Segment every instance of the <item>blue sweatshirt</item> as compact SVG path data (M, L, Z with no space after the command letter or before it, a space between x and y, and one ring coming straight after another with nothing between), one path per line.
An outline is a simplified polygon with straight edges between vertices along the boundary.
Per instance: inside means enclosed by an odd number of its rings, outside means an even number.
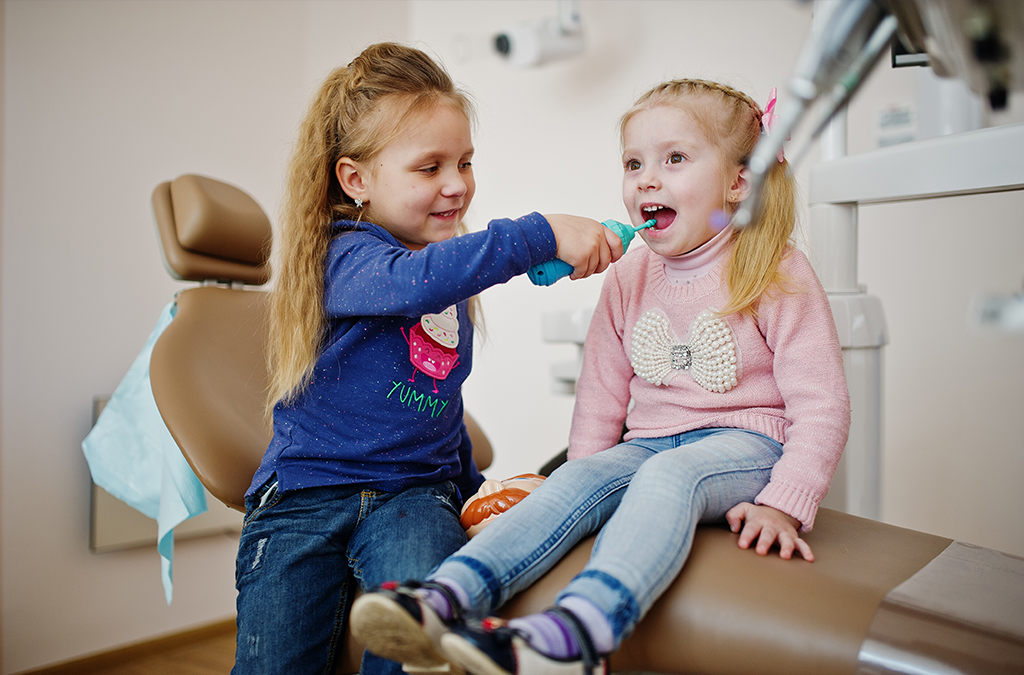
M276 472L279 492L326 485L348 485L394 492L417 485L453 480L464 497L473 494L483 480L472 460L470 439L463 422L462 384L472 367L473 328L467 312L467 298L526 271L532 265L555 258L556 244L549 223L536 212L515 220L494 220L483 230L411 251L380 226L339 220L326 257L325 303L328 331L309 384L291 405L277 404L274 411L273 437L250 487L250 493L261 486Z

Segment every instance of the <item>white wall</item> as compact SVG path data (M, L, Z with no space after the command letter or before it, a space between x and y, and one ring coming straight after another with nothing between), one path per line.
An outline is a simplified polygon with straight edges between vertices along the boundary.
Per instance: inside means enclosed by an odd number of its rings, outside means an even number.
M168 279L160 264L148 198L155 183L188 171L210 174L243 186L276 217L285 158L306 99L327 71L379 39L408 39L440 58L479 101L476 168L479 189L470 216L472 226L531 210L575 212L603 219L623 216L615 122L636 95L667 76L702 76L726 80L762 100L773 85L783 89L810 24L810 5L789 0L699 1L584 0L581 7L590 45L586 57L530 71L514 71L481 47L486 38L512 21L554 15L555 0L403 1L6 0L4 38L3 202L0 277L0 576L2 673L22 671L231 616L235 541L226 537L177 543L174 603L164 604L155 549L100 555L88 552L88 473L79 446L88 429L91 397L112 391L143 343L162 307L182 285ZM962 299L973 288L1013 290L1023 277L1019 194L910 206L873 207L862 214L861 277L887 305L893 343L887 352L885 520L1024 555L1024 536L1015 507L1022 478L1021 338L978 338L964 327ZM571 356L570 348L541 343L539 313L596 301L600 279L542 289L520 278L483 294L489 341L478 348L476 372L465 388L466 403L487 429L498 453L492 477L535 469L565 444L572 401L549 392L548 365ZM907 74L879 71L851 113L851 151L869 150L872 111L907 96ZM981 345L996 347L997 359L974 361L975 369L948 366ZM917 316L938 318L937 332Z
M884 354L886 383L884 403L885 444L882 492L883 520L1024 556L1024 531L1020 515L1024 462L1024 336L981 330L969 320L972 302L983 293L1005 294L1021 288L1024 272L1024 191L860 207L861 277L884 302L892 339Z

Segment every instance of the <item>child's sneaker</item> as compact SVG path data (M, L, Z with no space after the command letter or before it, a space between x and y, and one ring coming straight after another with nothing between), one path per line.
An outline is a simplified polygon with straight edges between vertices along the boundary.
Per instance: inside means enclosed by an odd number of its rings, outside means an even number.
M572 659L557 659L538 652L525 640L519 632L497 619L487 619L480 623L463 623L442 636L440 642L442 651L452 663L475 675L605 675L609 674L607 658L596 654L589 637L575 619L570 615L574 634L581 646L582 654Z
M441 672L450 662L439 652L439 641L442 635L463 622L458 602L447 587L439 584L409 582L406 586L390 581L376 590L365 593L355 601L351 610L350 625L353 635L369 651L381 657L402 663L409 672L437 669ZM415 590L419 588L427 588L441 593L448 601L451 607L452 619L444 619ZM461 670L451 670L454 675Z

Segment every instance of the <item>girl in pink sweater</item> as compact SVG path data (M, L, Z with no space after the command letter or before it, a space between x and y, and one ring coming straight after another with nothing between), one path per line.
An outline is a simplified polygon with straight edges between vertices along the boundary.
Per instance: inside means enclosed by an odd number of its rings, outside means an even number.
M624 204L634 225L654 218L658 225L640 232L648 247L633 250L609 269L586 341L566 462L526 499L441 564L422 585L388 587L363 597L353 608L353 628L370 650L414 666L453 662L471 672L485 674L604 673L605 657L619 646L683 567L698 523L726 522L738 536L738 545L765 556L776 545L782 558L814 556L799 532L810 531L848 436L850 411L840 349L828 301L805 256L789 243L795 220L794 182L784 158L767 175L760 221L738 232L727 223L749 191L747 161L770 116L738 90L705 80L674 80L644 94L621 120ZM464 612L489 613L544 574L581 539L600 530L587 567L557 596L555 608L509 622L465 622Z

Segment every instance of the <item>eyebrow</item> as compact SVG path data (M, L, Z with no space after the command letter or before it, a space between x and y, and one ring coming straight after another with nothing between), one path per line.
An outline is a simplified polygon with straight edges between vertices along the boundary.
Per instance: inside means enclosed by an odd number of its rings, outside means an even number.
M432 160L439 157L445 157L449 155L449 152L445 149L429 149L419 155L415 156L414 161L418 162ZM460 158L469 155L473 155L475 152L475 147L471 146L466 150L458 155Z

